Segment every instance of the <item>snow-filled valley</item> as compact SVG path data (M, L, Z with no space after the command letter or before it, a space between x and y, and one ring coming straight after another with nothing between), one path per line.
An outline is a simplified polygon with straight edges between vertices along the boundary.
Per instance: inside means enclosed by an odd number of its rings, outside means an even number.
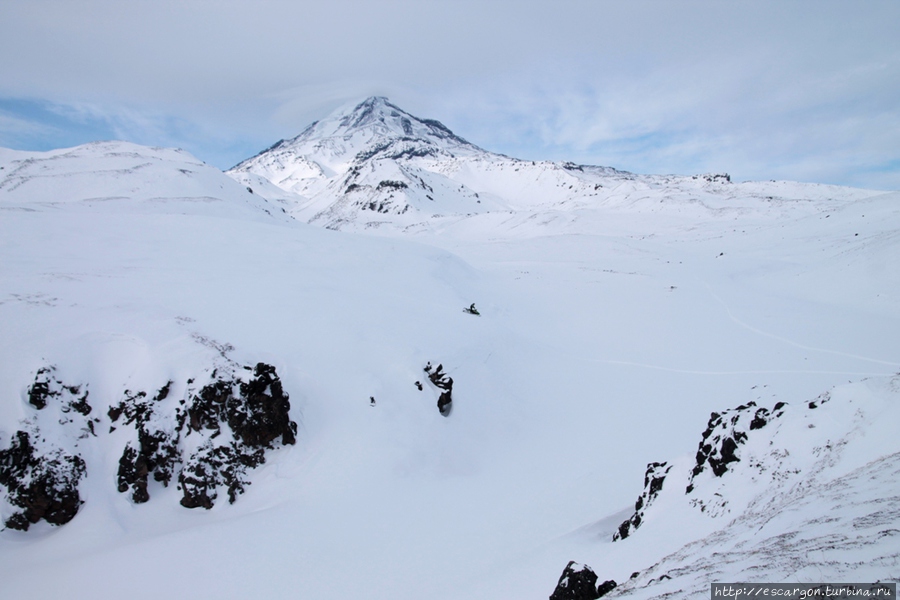
M420 120L382 99L371 97L223 173L182 151L108 141L44 153L0 150L0 514L0 586L4 597L385 598L548 598L570 559L619 584L605 598L698 597L715 581L896 581L900 576L900 374L900 193L788 182L732 182L726 175L640 176L604 167L518 160L480 150L435 121ZM447 378L452 378L452 408L438 411ZM67 488L57 505L47 497Z

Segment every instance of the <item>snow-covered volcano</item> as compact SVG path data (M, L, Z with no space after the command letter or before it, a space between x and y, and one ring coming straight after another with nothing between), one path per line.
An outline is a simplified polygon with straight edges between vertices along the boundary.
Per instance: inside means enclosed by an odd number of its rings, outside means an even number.
M493 222L488 227L512 230L528 219L569 228L579 210L666 212L670 215L687 214L691 220L714 213L727 213L728 217L752 211L775 215L804 208L813 199L861 198L867 195L839 187L779 182L732 183L727 173L683 176L637 175L607 167L579 165L569 162L525 161L486 151L464 140L437 121L415 117L381 97L372 97L354 106L340 110L313 124L292 140L283 141L227 171L231 176L261 195L279 203L297 219L332 229L364 231L371 228L418 233L445 229L476 215Z
M273 193L277 197L287 192L295 213L303 219L337 229L347 223L412 222L438 210L477 211L481 203L476 193L448 179L439 165L449 166L462 157L475 161L494 157L457 136L438 121L418 119L381 97L371 97L352 108L340 110L323 120L314 123L294 139L279 142L260 154L239 164L229 171L232 176L266 195L273 195L272 183L280 190Z
M900 350L900 194L785 182L733 183L720 176L638 176L600 167L520 161L479 150L434 122L417 119L381 99L371 99L244 163L226 175L181 151L107 142L45 153L0 151L0 513L0 582L9 597L386 598L547 598L570 559L589 564L619 597L690 596L714 580L893 580L900 571L896 472Z

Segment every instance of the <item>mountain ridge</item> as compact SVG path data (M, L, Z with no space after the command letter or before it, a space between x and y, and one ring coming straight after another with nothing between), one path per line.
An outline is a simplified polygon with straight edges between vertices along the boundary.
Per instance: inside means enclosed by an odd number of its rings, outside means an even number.
M794 210L798 206L785 204L793 198L855 199L876 193L831 186L778 182L733 183L728 174L677 175L639 175L609 167L585 165L563 162L522 160L484 150L459 137L438 121L417 118L381 97L371 97L350 108L340 109L308 126L300 135L277 143L226 172L247 187L280 204L297 219L331 229L420 231L490 214L517 214L526 219L559 211L569 213L581 209L665 211L676 212L702 208L714 219L716 212L766 211L779 204L779 209Z

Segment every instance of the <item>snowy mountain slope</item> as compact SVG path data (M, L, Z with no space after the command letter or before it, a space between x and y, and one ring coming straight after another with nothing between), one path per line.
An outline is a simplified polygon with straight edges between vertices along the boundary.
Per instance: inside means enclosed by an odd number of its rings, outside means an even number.
M271 198L293 203L292 214L300 220L335 229L400 228L429 229L436 224L487 213L498 213L523 218L576 209L635 210L699 217L731 218L750 212L770 214L814 210L813 201L828 199L834 204L869 196L873 193L830 186L775 182L732 183L727 175L706 175L689 177L637 175L608 168L561 163L524 161L485 151L461 139L438 122L416 118L382 97L372 97L351 108L345 108L312 125L294 139L280 142L228 171L233 178Z
M539 586L543 578L548 596L556 577L544 566L555 556L557 577L573 556L597 573L595 586L610 579L619 583L605 598L693 598L709 593L710 582L860 582L895 581L900 564L897 522L900 501L896 481L900 458L893 433L900 408L900 376L843 385L806 402L794 404L778 403L778 411L747 405L713 414L707 431L703 432L698 453L709 443L718 452L728 437L739 440L732 457L717 477L701 454L649 465L644 490L633 510L642 517L640 526L621 538L624 525L634 522L634 515L616 527L617 514L553 541L519 558L516 568L523 589ZM489 598L499 593L495 582L486 582L471 591L474 598ZM700 464L705 467L698 477L693 475Z
M0 452L14 448L16 432L36 426L58 447L84 454L77 515L61 527L39 521L26 531L0 530L0 573L5 593L30 597L161 596L216 598L287 595L320 598L546 598L569 559L582 561L621 583L635 570L634 594L653 594L660 574L685 566L679 590L700 586L714 551L733 552L721 575L783 575L791 564L806 565L805 546L786 544L776 560L755 560L754 514L779 514L762 534L776 536L801 524L808 539L827 539L829 522L795 520L796 489L820 490L802 500L809 515L830 509L842 481L859 495L833 531L850 534L855 519L892 496L890 448L853 431L884 435L896 418L891 378L900 363L900 281L897 274L898 195L788 183L743 184L535 164L560 195L519 200L501 195L520 161L482 153L438 127L399 113L382 126L374 107L348 142L342 133L308 154L326 176L306 180L308 200L246 171L232 172L242 186L180 152L107 143L44 154L2 153L0 196ZM263 462L241 474L244 490L231 505L224 474L212 509L185 508L177 475L200 447L221 448L242 437L240 422L217 417L218 427L177 428L178 405L193 408L201 389L220 375L242 377L259 362L275 367L297 428L295 445L274 441ZM666 484L629 538L613 543L612 534L633 513L646 465L693 449L708 415L752 401L774 413L776 403L787 402L783 416L752 432L741 416L749 440L737 448L787 476L780 487L749 479L747 454L719 479L705 470L695 478L696 493L684 495L695 457L671 461ZM404 117L415 135L396 144L432 149L435 155L394 158L388 149L357 175L366 200L426 190L458 190L458 181L438 170L456 164L469 182L494 182L448 199L460 206L439 219L413 205L401 216L347 205L314 222L346 230L333 231L284 218L278 206L299 217L329 209L329 191L386 129L405 136ZM836 576L892 577L890 535L866 547L885 559L864 568L848 544L828 556ZM114 410L141 390L154 413L144 436L180 432L171 455L141 444L141 420ZM617 194L569 198L559 182L583 175L621 179ZM424 368L431 361L453 378L453 411L444 417ZM49 364L55 381L78 390L37 407L31 400L35 382ZM696 498L711 506L716 493L728 496L728 511L715 518L688 503ZM836 464L818 469L809 451L831 440ZM834 390L831 401L816 409L803 408L826 389L869 377L869 381ZM377 236L359 235L371 218L389 220ZM781 466L768 454L767 441L792 452ZM167 487L153 475L169 465L175 474ZM223 403L234 403L242 387L235 381ZM77 412L85 390L91 413ZM4 521L17 509L8 503L0 507ZM144 488L139 456L149 462ZM462 312L475 301L480 317Z
M747 405L712 416L694 459L676 461L668 473L654 484L653 502L637 509L645 523L607 550L614 554L616 545L630 543L647 534L649 539L643 542L645 556L650 556L662 537L692 541L645 568L609 597L692 597L708 591L711 581L873 581L894 579L900 568L900 532L896 527L900 506L896 478L900 457L893 429L900 416L900 376L841 386L803 404L776 403L777 410ZM616 537L628 532L627 526L619 528Z
M900 560L896 524L898 505L895 482L900 473L899 456L894 454L879 458L845 476L809 487L791 497L771 502L765 512L750 512L711 535L690 544L662 560L609 597L686 598L708 593L710 581L792 581L801 583L863 581L867 582L896 581Z
M0 206L4 210L21 210L88 209L104 204L104 213L119 210L126 212L193 214L214 214L244 219L269 220L273 218L285 220L284 210L275 207L262 197L252 195L215 169L180 150L144 147L124 142L98 142L74 148L42 153L8 151L0 156Z
M407 212L431 214L436 197L443 199L438 205L444 209L478 211L480 202L475 193L418 164L424 158L431 165L434 161L453 160L457 155L476 156L486 153L453 134L438 121L420 120L382 98L372 97L349 110L338 112L327 119L314 123L298 136L288 141L281 141L262 153L237 165L229 173L238 180L251 186L262 178L270 181L283 190L297 195L295 213L303 219L319 222L333 228L340 228L344 220L356 221L356 213L363 210L375 215L366 222L377 222L386 218L404 224L418 218Z

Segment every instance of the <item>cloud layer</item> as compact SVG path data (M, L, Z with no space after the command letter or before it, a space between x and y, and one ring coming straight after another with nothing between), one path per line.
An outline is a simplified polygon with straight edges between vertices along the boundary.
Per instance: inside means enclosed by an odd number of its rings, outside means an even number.
M308 1L66 2L8 0L0 6L0 55L13 59L0 61L0 145L42 147L96 133L146 143L184 147L217 166L227 167L282 137L290 137L340 104L371 94L386 95L413 114L440 119L460 135L485 148L525 158L565 159L644 172L729 171L736 179L794 179L900 189L900 38L895 31L900 12L897 2L792 2L532 1Z

